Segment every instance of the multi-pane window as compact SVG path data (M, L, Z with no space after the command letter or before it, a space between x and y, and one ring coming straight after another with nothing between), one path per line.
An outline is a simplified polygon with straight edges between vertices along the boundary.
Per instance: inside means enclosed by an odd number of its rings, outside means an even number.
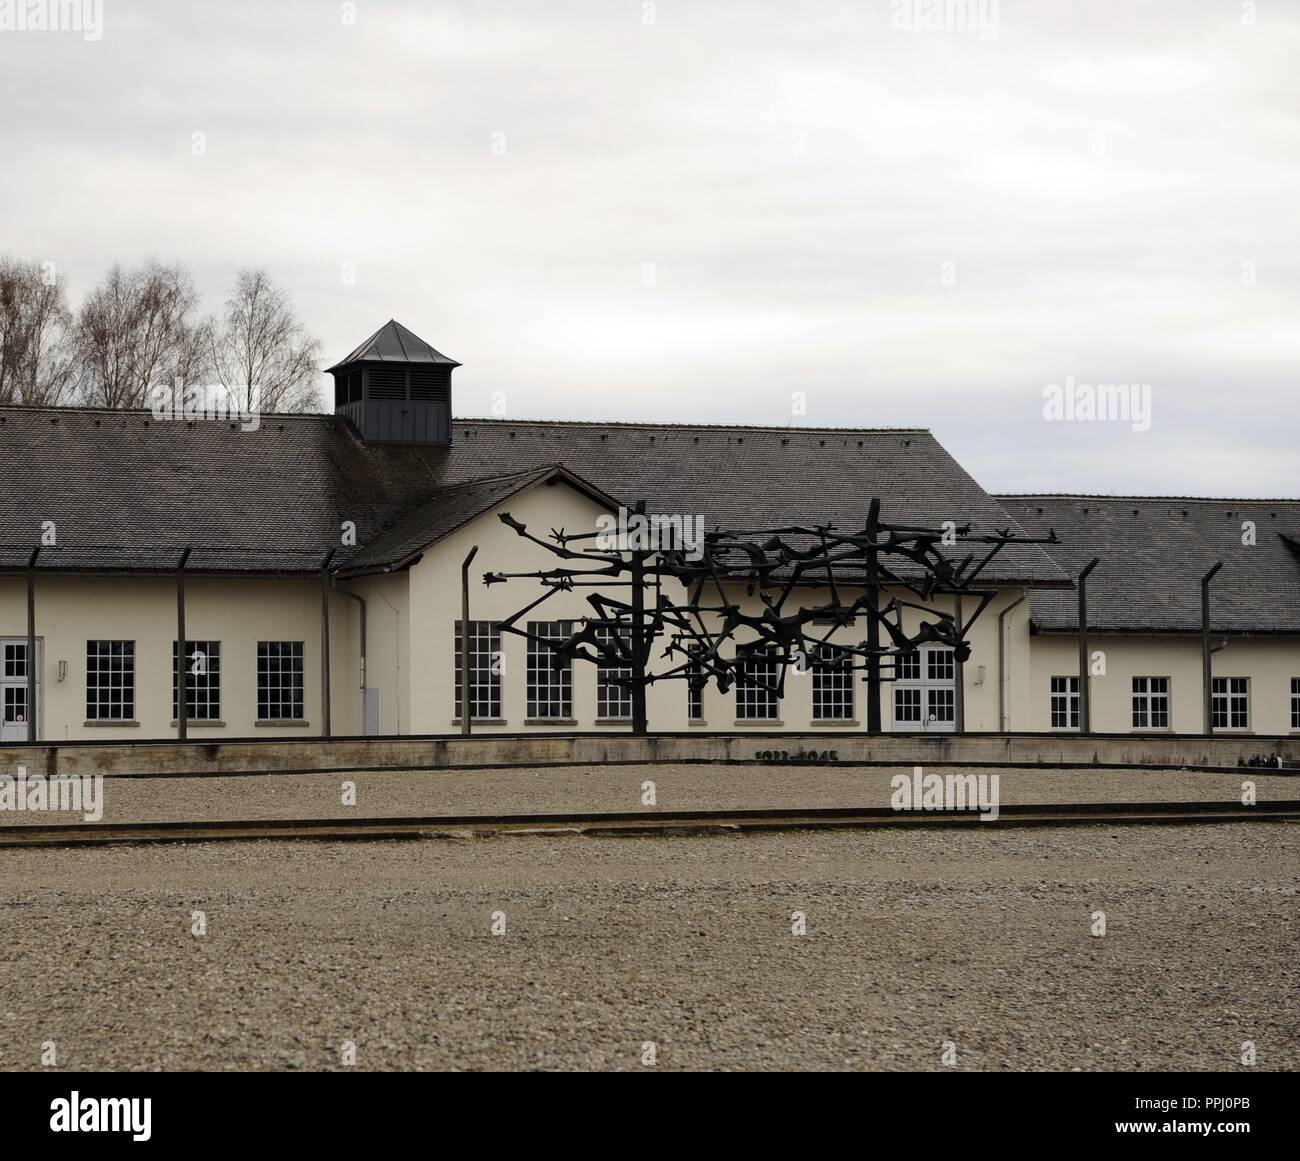
M5 685L0 703L0 723L11 725L25 724L27 720L27 689L25 685ZM27 677L27 646L25 642L5 643L0 653L0 676L11 679L22 679Z
M814 720L837 720L846 721L853 718L854 706L852 655L843 649L828 645L821 645L817 651L816 658L812 664L812 715Z
M501 637L498 622L471 620L469 624L469 637L470 701L472 719L500 719L502 715L502 660ZM462 621L456 621L454 635L454 716L459 719L462 714Z
M953 649L941 648L931 648L927 653L926 661L927 665L927 681L955 681L955 658Z
M91 640L87 642L86 683L86 720L133 720L135 712L135 692L134 641Z
M1053 676L1050 680L1050 721L1052 729L1078 729L1080 725L1080 695L1079 678L1075 676Z
M895 687L894 692L894 718L896 723L921 723L921 691L920 687L902 688Z
M0 721L10 725L26 723L27 719L26 707L27 703L27 685L8 685L3 688L3 702L0 706Z
M687 652L692 655L687 672L688 721L703 721L703 698L704 684L703 667L697 658L703 651L703 646L695 644L687 646Z
M893 679L893 724L895 729L951 732L955 729L957 714L956 664L954 650L944 646L928 644L914 651L897 654L893 657L892 672L887 667L885 673Z
M1290 682L1290 721L1292 730L1300 730L1300 677L1293 677Z
M1132 724L1134 729L1169 729L1169 677L1133 677L1132 682Z
M932 688L927 690L927 720L938 723L951 723L955 721L955 701L956 693L955 688Z
M596 717L600 719L630 719L632 715L632 691L629 685L619 683L618 678L630 679L632 675L632 666L618 663L602 656L597 666L597 698ZM606 626L598 630L598 638L603 643L613 641L613 631ZM623 637L625 648L628 640L626 632Z
M258 719L265 721L289 720L300 721L304 719L304 643L288 641L260 641L258 645Z
M1211 720L1213 729L1224 729L1243 730L1249 728L1249 679L1242 677L1217 677L1212 679L1211 690Z
M895 670L894 675L896 680L920 680L921 674L921 667L920 654L916 652L907 652L895 655Z
M777 660L760 647L743 646L738 649L737 657L739 661L736 686L736 720L777 720L778 699L775 690L777 676Z
M191 721L216 721L220 720L221 688L220 659L220 642L188 640L186 644L185 680L187 719ZM174 721L178 716L177 644L174 640L172 647L172 715Z
M528 622L528 632L543 641L529 639L527 655L527 718L532 719L568 719L572 717L572 661L542 642L549 641L561 643L573 635L572 622L568 621Z
M27 646L25 642L5 643L0 660L0 673L6 678L25 678L27 674Z

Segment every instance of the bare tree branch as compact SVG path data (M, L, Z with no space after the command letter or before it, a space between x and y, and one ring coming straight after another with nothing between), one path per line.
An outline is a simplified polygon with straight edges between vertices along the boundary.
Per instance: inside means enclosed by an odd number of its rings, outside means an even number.
M67 305L64 283L52 267L5 257L0 257L0 404L16 402L37 405L58 405L69 397L74 363L70 337L71 315Z
M115 264L100 284L85 298L78 315L76 333L79 396L85 404L111 408L139 408L147 405L149 389L157 384L200 383L209 371L205 324L193 318L199 302L190 272L180 264L168 266L151 259L135 270Z
M294 313L288 294L272 282L265 270L250 268L240 270L227 303L223 322L211 331L211 355L216 374L231 398L237 401L245 411L294 412L299 413L321 411L323 398L320 386L321 344L309 335Z

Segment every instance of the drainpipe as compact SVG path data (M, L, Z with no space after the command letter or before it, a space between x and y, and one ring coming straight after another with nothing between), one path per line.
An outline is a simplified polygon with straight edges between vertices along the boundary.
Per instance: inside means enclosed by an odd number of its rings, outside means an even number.
M955 724L956 732L960 734L965 732L965 696L964 663L956 662L955 673L957 686L955 696ZM955 615L959 633L962 633L964 627L962 598L959 593L955 598Z
M336 551L331 548L324 554L320 566L321 615L321 677L322 737L329 740L332 736L331 713L330 662L330 623L329 596L331 581L329 567Z
M460 630L461 642L461 662L460 666L461 686L461 731L463 736L470 736L472 714L470 640L470 598L469 569L479 549L475 544L462 563L461 574L462 605Z
M365 599L355 592L339 587L336 576L332 581L335 591L358 602L360 608L359 612L360 626L359 638L360 646L361 733L365 735L366 694L367 686L367 605Z
M37 560L41 552L41 546L37 545L30 556L26 574L27 596L27 701L26 710L28 743L34 745L38 739L37 671L35 599L35 584Z
M1091 732L1090 672L1088 651L1087 610L1087 581L1090 574L1099 563L1099 558L1094 558L1080 573L1077 580L1078 598L1078 626L1080 717L1079 732L1085 735Z
M1005 704L1006 669L1005 664L1005 618L1010 613L1026 600L1025 590L1021 589L1019 597L1000 612L998 619L999 634L998 655L999 679L998 690L999 712L999 732L1009 732Z
M1213 731L1212 698L1212 672L1210 634L1210 583L1222 567L1223 561L1218 561L1201 580L1202 645L1203 693L1203 713L1204 731L1206 735L1211 735Z

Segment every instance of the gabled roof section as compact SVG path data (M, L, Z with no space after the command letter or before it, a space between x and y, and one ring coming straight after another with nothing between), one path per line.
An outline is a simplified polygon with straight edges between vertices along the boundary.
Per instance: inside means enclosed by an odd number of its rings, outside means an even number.
M1211 626L1217 632L1276 634L1300 633L1300 558L1292 546L1300 535L1300 500L1264 500L1117 496L1005 495L998 498L1013 518L1029 531L1040 532L1054 526L1061 543L1047 549L1073 577L1095 556L1101 561L1087 582L1089 631L1118 633L1199 632L1201 625L1200 580L1220 560L1224 566L1211 583ZM1077 596L1071 592L1036 592L1030 596L1033 624L1042 631L1078 631Z
M569 473L576 485L631 506L644 499L649 513L700 516L706 529L748 530L820 523L859 528L873 496L881 499L883 519L893 523L939 527L944 521L971 522L978 532L1019 527L926 430L859 429L489 420L454 421L452 446L366 444L347 421L331 416L263 415L258 430L244 431L237 422L161 421L145 411L0 406L0 571L23 569L46 520L57 523L58 545L41 553L41 570L156 572L174 569L182 549L193 547L189 567L196 572L315 574L325 551L334 549L333 567L344 568L368 550L390 565L393 552L433 530L418 550L499 491L494 481L548 471ZM982 579L1007 585L1070 585L1057 562L1038 545L1014 545L1001 552ZM357 547L342 545L341 525L356 523Z
M705 529L752 530L815 522L860 529L873 496L881 499L881 519L892 523L941 527L944 521L971 522L974 532L1025 531L962 467L929 431L920 429L863 429L463 419L454 421L452 447L429 449L429 463L445 483L512 470L516 465L562 462L569 470L629 503L645 499L649 513L703 516ZM1000 552L980 580L1010 585L1070 587L1070 582L1054 559L1038 545L1011 545Z
M93 409L0 407L0 569L24 567L48 520L54 524L58 544L43 549L37 565L43 570L136 572L174 569L184 547L194 548L188 567L197 572L312 573L331 548L337 563L354 550L341 545L343 521L354 522L360 545L375 537L399 514L427 498L440 485L423 458L424 449L407 445L366 445L345 420L322 416L263 415L257 430L243 431L237 422L160 421L149 412Z
M608 510L617 510L619 502L558 464L549 467L505 476L477 479L440 489L434 496L400 518L352 558L339 574L345 576L398 569L410 564L436 543L499 505L543 484L566 483Z
M374 361L394 363L438 364L457 368L461 364L442 354L394 319L390 319L351 353L328 370L333 371L355 362Z

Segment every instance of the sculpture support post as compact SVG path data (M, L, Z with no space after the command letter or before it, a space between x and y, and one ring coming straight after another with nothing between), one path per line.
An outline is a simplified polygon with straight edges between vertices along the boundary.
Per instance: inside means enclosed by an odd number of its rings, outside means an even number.
M867 733L875 735L882 733L880 704L881 698L880 630L879 623L880 591L878 569L878 555L875 546L878 531L879 499L873 499L870 505L866 528L866 534L871 544L867 552L866 573L866 593L868 620L867 631L868 655L866 659L867 689Z
M645 571L645 560L643 552L633 551L630 572L631 577L632 635L630 646L632 658L632 709L633 713L632 730L634 734L643 735L648 733L648 723L645 674L649 650L645 621L644 587Z

